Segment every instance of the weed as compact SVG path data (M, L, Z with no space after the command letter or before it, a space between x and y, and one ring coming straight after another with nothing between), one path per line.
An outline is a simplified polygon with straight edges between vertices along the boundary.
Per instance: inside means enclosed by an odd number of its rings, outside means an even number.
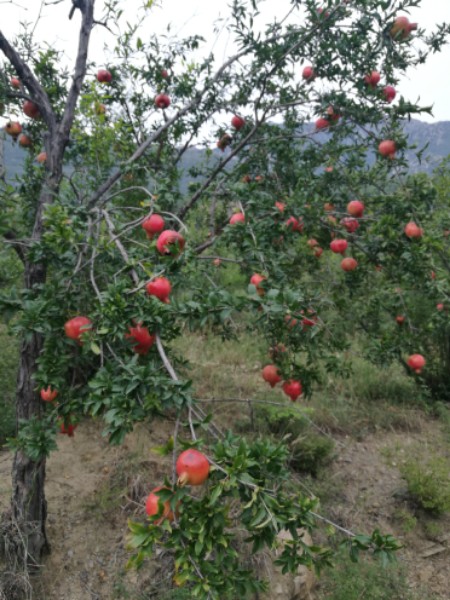
M434 596L430 595L423 591L417 593L409 590L403 571L397 564L382 567L379 562L367 558L361 560L356 564L349 561L347 556L342 554L333 568L325 572L322 578L317 596L318 600L359 600L363 599L372 600L434 600Z
M437 540L445 531L445 526L440 522L431 520L424 523L423 526L427 538L433 540Z
M424 459L410 459L400 466L400 470L402 477L406 480L409 493L421 508L432 513L441 514L450 511L450 465L448 459L434 455Z
M405 509L397 509L393 515L395 519L399 521L402 529L405 533L412 532L416 528L417 524L417 519L409 510Z

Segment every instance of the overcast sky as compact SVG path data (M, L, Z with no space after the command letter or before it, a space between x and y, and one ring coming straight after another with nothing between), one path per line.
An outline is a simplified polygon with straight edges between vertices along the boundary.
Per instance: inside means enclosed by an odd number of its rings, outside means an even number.
M77 32L80 16L76 15L72 21L68 21L68 14L71 4L70 0L62 0L58 3L44 6L42 0L13 0L14 4L0 0L0 26L7 37L12 38L20 29L20 23L24 21L35 23L40 12L41 16L35 30L36 39L44 40L59 49L64 49L68 57L73 56L76 48ZM183 35L198 33L207 39L206 50L214 49L220 58L232 52L230 42L225 32L218 38L213 32L212 22L220 15L224 17L228 14L227 4L229 0L159 0L160 6L154 8L146 29L149 36L155 31L159 33L164 31L169 22L173 24L172 33ZM450 47L446 46L441 53L430 57L426 65L422 65L415 70L411 69L398 87L399 92L407 99L415 102L419 97L421 105L434 105L433 117L426 116L420 117L427 121L450 120ZM419 22L420 26L430 31L439 22L445 21L450 22L450 0L422 0L420 8L412 9L410 19ZM96 29L90 52L89 57L101 67L104 43L112 45L115 39L102 27ZM279 19L290 6L289 0L262 0L260 4L263 22L268 22L275 16ZM135 19L143 0L123 0L122 4L131 21ZM96 13L100 16L103 0L97 0L98 9ZM46 0L49 4L58 0Z

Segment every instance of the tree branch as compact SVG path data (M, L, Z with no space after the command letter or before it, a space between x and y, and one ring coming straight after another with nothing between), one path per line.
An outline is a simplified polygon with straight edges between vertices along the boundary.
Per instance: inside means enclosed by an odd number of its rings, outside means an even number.
M74 74L72 84L70 88L63 116L59 129L59 133L62 138L63 146L67 143L74 118L75 109L80 93L86 70L89 42L94 23L93 14L95 0L86 0L83 2L82 21L79 36L78 48Z
M16 235L13 231L9 231L2 234L6 241L7 240L11 242L11 246L13 247L22 263L26 263L25 262L26 257L25 252L21 244L17 239Z
M51 134L55 132L56 128L56 117L52 108L48 95L34 75L29 67L23 60L19 54L11 45L0 29L0 49L15 69L22 83L29 91L34 101L38 106L41 114Z

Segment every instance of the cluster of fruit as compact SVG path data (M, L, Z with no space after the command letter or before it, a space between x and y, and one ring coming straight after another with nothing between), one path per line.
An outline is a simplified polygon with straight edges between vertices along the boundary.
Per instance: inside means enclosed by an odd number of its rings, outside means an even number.
M203 484L209 476L210 466L209 462L206 456L198 450L192 448L186 450L180 454L176 462L176 472L178 476L178 480L177 485L182 486L186 485L199 486ZM151 491L146 500L146 512L149 517L157 515L161 515L161 517L153 522L158 525L165 519L174 520L174 514L170 506L170 500L162 502L158 494L161 490L166 490L170 488L162 486L158 486Z
M142 225L149 239L153 239L155 235L159 234L156 243L156 249L162 255L177 257L185 247L185 240L181 234L174 230L164 230L165 224L164 218L157 214L153 214L143 220ZM131 342L133 351L141 355L147 354L157 338L140 322L128 328L125 338ZM81 345L83 334L93 328L93 322L86 316L78 315L67 321L64 326L66 336ZM164 303L170 303L169 296L172 288L169 280L164 277L156 277L147 283L145 287L148 294L157 298ZM40 390L41 399L45 402L52 402L58 397L58 391L50 386ZM72 437L76 425L72 424L66 425L62 423L61 428L61 433L66 433Z

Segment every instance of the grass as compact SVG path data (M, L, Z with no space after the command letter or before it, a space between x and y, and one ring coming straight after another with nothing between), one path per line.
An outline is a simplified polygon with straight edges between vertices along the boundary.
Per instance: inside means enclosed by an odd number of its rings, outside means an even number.
M362 559L357 563L352 563L346 554L340 553L336 561L335 566L324 573L321 579L319 588L316 594L317 600L359 600L363 599L372 600L435 600L435 596L428 594L425 590L413 591L409 589L403 569L397 564L390 565L383 567L380 563L368 558Z
M407 484L409 493L415 502L424 510L438 515L446 513L450 511L450 462L447 457L434 455L426 457L421 456L420 449L417 449L417 453L400 466L400 471Z
M414 381L403 373L399 366L394 365L386 369L381 369L369 363L355 354L352 364L354 373L348 378L325 374L321 385L316 386L311 400L306 402L301 399L294 405L289 402L279 386L272 390L261 378L261 368L268 360L268 347L264 342L247 333L237 341L232 340L224 341L207 336L191 335L178 339L175 346L179 353L192 364L188 375L192 378L197 398L206 399L204 407L208 408L223 422L240 426L243 430L254 427L256 407L260 404L277 403L287 407L293 406L297 415L304 414L304 419L312 419L317 426L329 432L350 435L362 440L368 433L383 430L420 431L423 418L423 402Z

